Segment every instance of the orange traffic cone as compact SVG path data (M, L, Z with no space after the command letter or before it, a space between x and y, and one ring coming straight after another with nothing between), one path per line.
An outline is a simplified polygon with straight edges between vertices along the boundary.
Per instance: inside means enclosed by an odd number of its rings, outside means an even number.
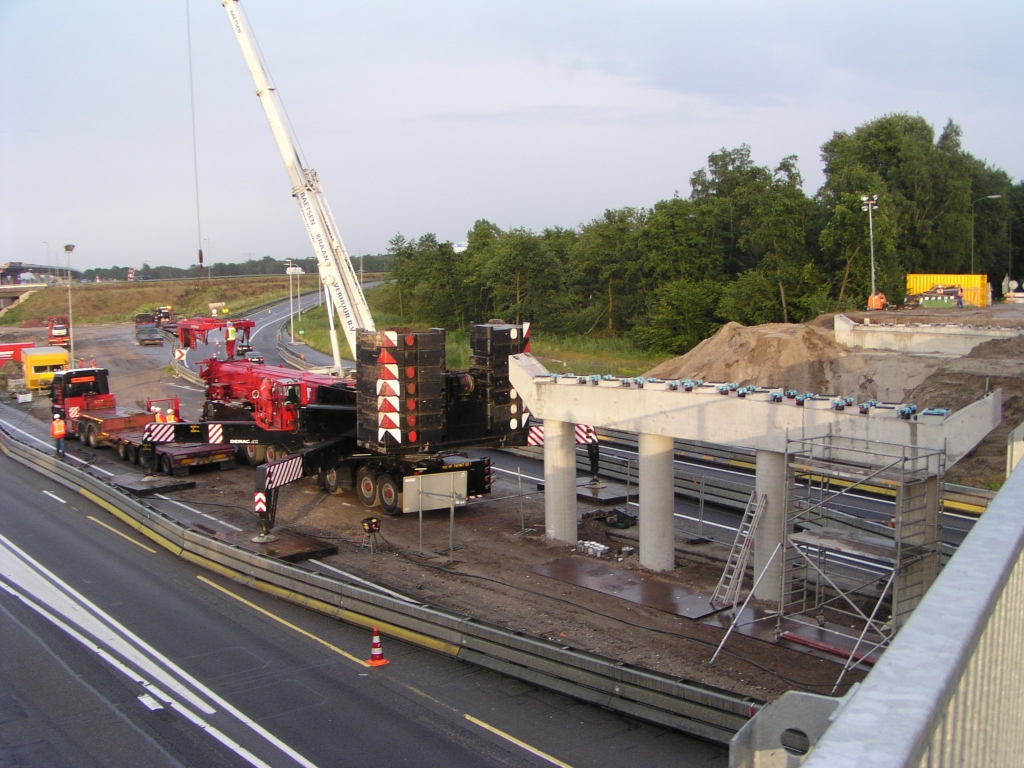
M370 659L366 662L371 666L382 666L390 663L384 656L381 645L378 628L374 627L373 632L371 654Z

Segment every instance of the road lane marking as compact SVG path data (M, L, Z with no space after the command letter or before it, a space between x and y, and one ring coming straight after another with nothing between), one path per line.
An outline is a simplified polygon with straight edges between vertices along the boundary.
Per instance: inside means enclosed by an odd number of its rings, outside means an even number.
M464 717L471 722L515 744L521 748L549 762L562 768L573 768L570 765L538 749L503 731L480 720L466 713Z
M169 383L165 385L167 386L177 388L199 393L203 393L205 390L200 389L193 387Z
M258 612L304 636L317 642L338 654L364 667L370 666L367 662L356 657L309 632L283 619L208 579L201 575L196 575L199 580L216 589Z
M164 709L163 705L150 695L147 693L136 697L151 711L156 711Z
M206 518L237 532L243 530L243 528L235 526L219 519L209 514L194 508L174 499L167 497L162 494L154 494L155 498L158 498L176 505L189 511L195 514Z
M90 515L87 518L97 524L141 548L155 555L157 551L133 539L127 535L117 530L111 526Z
M43 490L42 493L57 501L62 504L66 504L67 501L53 493L48 490Z
M156 698L169 706L255 766L267 765L165 692L150 679L157 680L207 716L221 711L230 715L237 724L244 725L304 768L318 768L314 764L143 640L23 551L6 537L0 534L0 576L30 591L60 616L41 606L0 579L0 588L16 597L135 681ZM142 669L141 674L120 661L113 652ZM89 639L67 622L72 622L96 640ZM219 709L206 702L199 694L208 697ZM103 643L112 653L96 643Z

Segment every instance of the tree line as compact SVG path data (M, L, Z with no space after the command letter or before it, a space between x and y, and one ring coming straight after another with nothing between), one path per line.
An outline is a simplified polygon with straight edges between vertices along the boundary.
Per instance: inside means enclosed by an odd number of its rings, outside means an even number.
M318 271L315 257L279 260L267 255L259 259L250 259L242 262L230 263L220 262L204 266L203 276L219 277L265 275L285 275L286 262L290 261L308 273L314 274ZM141 268L135 270L135 280L183 279L199 277L199 265L195 264L187 268L160 266L154 267L145 262ZM97 277L101 280L127 280L129 267L114 266L109 268L96 268L83 271L83 279L94 281ZM367 272L381 272L390 270L392 259L388 254L362 256L363 269ZM360 267L360 257L353 257L352 262L357 272Z
M869 224L862 197L879 196L873 214L876 285L894 303L904 299L906 273L969 273L986 273L997 290L1014 263L1024 236L1024 185L962 149L960 128L950 120L939 135L922 117L892 113L847 132L836 132L822 147L825 182L813 197L804 193L796 156L785 157L774 167L755 165L748 146L718 151L690 179L690 195L657 202L653 207L612 210L576 228L553 227L536 232L520 228L504 230L485 220L475 222L464 249L428 234L411 239L396 234L387 250L394 263L385 287L389 302L403 319L457 329L492 317L532 321L537 329L555 334L627 336L644 348L675 354L685 352L729 320L747 324L806 321L823 312L864 308L871 288Z

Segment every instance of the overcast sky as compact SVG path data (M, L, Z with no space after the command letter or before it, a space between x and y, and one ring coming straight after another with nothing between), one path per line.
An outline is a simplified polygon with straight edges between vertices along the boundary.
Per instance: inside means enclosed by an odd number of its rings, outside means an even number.
M821 185L820 145L837 130L848 130L891 111L921 114L939 131L950 117L962 126L964 148L1019 180L1024 174L1024 2L902 2L533 2L377 2L242 0L308 166L317 170L349 253L379 253L395 233L460 241L476 219L485 218L504 228L574 227L613 207L647 207L674 194L689 195L689 177L717 149L748 143L758 164L772 165L796 153L809 195ZM200 219L197 225L185 0L0 1L0 261L38 262L72 242L77 267L193 264L201 235L208 262L312 255L284 169L220 0L190 0Z

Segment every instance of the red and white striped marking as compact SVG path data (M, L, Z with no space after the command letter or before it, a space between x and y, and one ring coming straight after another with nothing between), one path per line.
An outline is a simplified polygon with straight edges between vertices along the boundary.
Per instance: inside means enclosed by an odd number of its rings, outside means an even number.
M266 465L266 481L265 488L269 490L282 486L299 479L303 476L302 457L296 456Z
M68 411L68 416L71 418L76 419L80 416L81 410L80 412L80 407L76 406L71 406Z
M266 504L266 493L257 491L254 496L254 505L256 513L262 513L266 512L267 505Z
M599 441L593 427L589 425L581 425L577 424L575 427L575 444L584 444L595 443ZM545 441L543 424L536 426L529 427L527 446L543 446Z
M220 444L224 443L223 428L221 424L214 423L209 425L208 430L208 442L212 444Z
M174 424L158 423L152 422L146 425L144 433L144 439L148 439L151 443L162 443L173 442L175 434L175 429Z

